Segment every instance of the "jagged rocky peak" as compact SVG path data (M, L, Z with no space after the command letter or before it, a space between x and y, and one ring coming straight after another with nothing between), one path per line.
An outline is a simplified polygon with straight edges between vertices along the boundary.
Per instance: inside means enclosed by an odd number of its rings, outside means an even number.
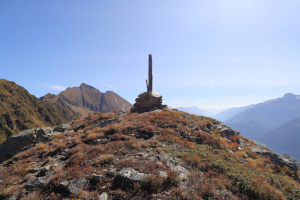
M85 83L81 83L80 88L86 88L93 89L98 90L92 86L88 85Z
M88 86L90 85L88 85L85 83L81 83L80 87ZM92 86L90 86L90 87L91 87Z
M162 109L168 106L164 105L162 105L162 97L157 91L153 90L153 84L152 65L152 56L153 55L149 54L149 59L148 78L148 82L146 79L147 91L138 95L138 98L136 98L136 102L132 108L131 109L132 112L146 112L158 109Z
M41 100L45 100L54 98L57 96L55 94L47 93L47 94L39 98Z
M92 86L85 84L87 83L83 83L78 87L72 87L68 88L64 91L57 95L52 96L48 98L42 97L47 101L53 101L63 103L68 105L77 112L81 113L84 116L92 112L110 112L114 110L123 111L128 111L132 106L130 103L116 93L109 91L103 93L97 89Z

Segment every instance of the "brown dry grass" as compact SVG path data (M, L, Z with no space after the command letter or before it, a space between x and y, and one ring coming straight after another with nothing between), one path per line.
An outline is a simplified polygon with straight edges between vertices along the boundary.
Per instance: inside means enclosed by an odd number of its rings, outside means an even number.
M110 164L115 158L115 156L111 154L102 154L98 156L99 157L94 158L92 162L97 165L98 164Z
M282 199L282 195L296 197L299 186L294 179L292 172L285 168L279 168L273 165L270 160L253 153L246 147L242 149L238 148L240 138L252 145L251 141L239 136L229 137L215 130L208 132L192 129L196 126L208 128L217 122L204 117L200 117L166 109L160 112L153 112L141 114L134 113L120 117L118 112L90 115L86 118L76 121L73 126L82 122L86 127L74 133L63 134L53 137L50 142L37 144L38 146L19 154L15 158L15 164L10 161L5 163L5 168L0 178L4 180L0 186L0 190L5 190L7 194L11 192L10 186L15 182L20 183L25 180L31 180L34 176L26 174L29 168L37 167L29 163L42 163L53 164L56 158L67 152L69 156L66 161L60 161L60 165L52 168L53 177L50 183L50 190L46 191L48 198L59 199L63 198L54 188L58 188L60 183L65 180L69 181L81 177L86 177L91 180L93 173L102 174L105 178L96 185L94 191L83 190L77 195L68 196L67 198L80 199L98 195L105 191L109 193L111 198L149 198L154 194L165 194L169 191L172 198L183 199L222 199L226 198L235 199L267 198ZM118 171L126 167L131 167L143 174L151 174L145 183L137 183L133 187L123 191L117 188L112 189L114 185L113 178L106 174L111 170ZM189 170L190 174L185 183L187 187L178 187L180 182L176 174L159 155L164 155L168 157L176 157L181 165ZM93 128L103 121L112 118L119 118L117 123L108 125L102 128ZM36 193L29 194L24 198L38 198L44 194ZM140 138L141 133L154 135L149 139ZM247 165L239 162L242 157L248 159ZM167 177L163 177L158 174L162 171L167 172ZM97 143L89 142L100 138L104 142ZM229 149L236 152L229 154ZM144 155L145 151L149 154Z

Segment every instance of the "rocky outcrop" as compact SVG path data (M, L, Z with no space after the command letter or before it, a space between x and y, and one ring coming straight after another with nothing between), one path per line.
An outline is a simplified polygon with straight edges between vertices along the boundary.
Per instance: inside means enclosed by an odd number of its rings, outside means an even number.
M41 129L29 129L13 135L8 138L5 142L0 144L0 162L2 162L7 159L11 157L15 154L19 152L25 147L28 145L30 145L35 142L41 139L45 134L45 132Z
M173 172L174 170L177 174L179 179L185 180L187 179L190 172L185 168L181 166L177 165L179 166L175 166L173 169Z
M132 168L125 168L123 169L119 172L117 176L121 177L123 179L129 179L131 181L143 181L146 177L147 179L148 175L141 173L140 173Z
M64 125L62 126L53 128L47 127L46 128L30 129L17 133L11 136L4 142L0 144L0 163L1 163L7 159L12 157L14 155L22 151L30 148L36 145L38 142L45 141L49 140L50 137L61 133L54 130L59 130L70 131L66 128L61 128L63 127L67 127ZM71 124L67 124L68 127Z
M137 112L139 113L152 111L153 110L162 109L166 107L166 105L162 105L162 96L154 90L150 91L152 92L145 92L139 95L138 94L138 98L136 98L136 102L132 108L131 107L131 112Z
M149 175L142 173L139 172L132 168L124 168L118 173L117 174L114 180L114 183L115 187L119 188L123 188L124 189L130 186L135 182L141 182L145 180Z
M263 147L259 146L255 147L251 147L251 152L256 153L262 155L266 157L269 157L272 162L277 165L283 166L287 166L290 170L297 172L298 169L300 169L300 163L296 161L296 160L285 154L282 156L279 155Z
M27 182L24 187L28 191L32 191L40 189L43 189L47 187L51 179L51 176L46 176L48 177L38 177L32 181Z
M227 126L223 124L217 124L215 128L221 133L223 133L228 137L235 135L239 135L241 133L238 131L234 130Z
M75 179L70 181L69 185L67 187L68 191L73 194L78 192L82 189L90 189L92 186L91 182L86 178L85 177L81 177L77 179Z

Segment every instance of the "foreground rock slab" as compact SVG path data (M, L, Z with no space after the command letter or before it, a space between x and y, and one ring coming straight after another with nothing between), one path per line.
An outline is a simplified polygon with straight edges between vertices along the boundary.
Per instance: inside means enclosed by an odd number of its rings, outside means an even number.
M30 145L34 142L40 140L45 134L45 133L42 129L36 130L38 129L30 129L18 133L11 136L4 142L1 144L0 145L0 163L7 159L11 157L22 150L22 149L28 145Z
M84 177L80 177L80 178L72 180L69 184L68 187L67 186L69 192L75 194L78 192L80 191L78 190L85 189L91 189L89 188L93 186L91 185L90 181L86 178Z
M37 143L42 142L48 141L51 137L63 133L61 132L54 131L58 129L61 131L63 130L59 127L54 128L48 127L44 128L42 128L30 129L22 131L18 133L14 134L7 138L7 140L0 144L0 163L12 157L16 154L20 152L30 148L36 145ZM69 131L68 128L71 124L63 124L64 128L63 129L64 132Z
M130 167L129 168L125 168L123 169L118 173L117 174L114 180L114 183L115 187L120 188L127 188L131 186L134 182L142 182L150 175L142 173L141 173Z

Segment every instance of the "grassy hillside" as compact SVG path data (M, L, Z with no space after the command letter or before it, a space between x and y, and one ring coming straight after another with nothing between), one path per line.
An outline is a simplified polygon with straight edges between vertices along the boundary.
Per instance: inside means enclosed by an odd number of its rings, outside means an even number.
M70 109L70 107L63 103L56 105L49 103L44 102L38 99L22 87L10 81L4 79L0 79L0 143L4 141L8 136L25 129L37 127L53 126L70 121L79 117L79 114Z
M76 121L65 132L53 137L47 142L40 142L34 147L18 154L0 165L0 198L5 199L11 197L22 199L97 199L101 198L118 199L300 199L300 185L297 181L297 172L289 170L289 168L275 165L270 159L262 156L251 151L255 144L251 141L233 132L214 119L192 115L182 112L166 109L142 114L132 113L128 114L119 112L111 113L91 114L84 119Z

